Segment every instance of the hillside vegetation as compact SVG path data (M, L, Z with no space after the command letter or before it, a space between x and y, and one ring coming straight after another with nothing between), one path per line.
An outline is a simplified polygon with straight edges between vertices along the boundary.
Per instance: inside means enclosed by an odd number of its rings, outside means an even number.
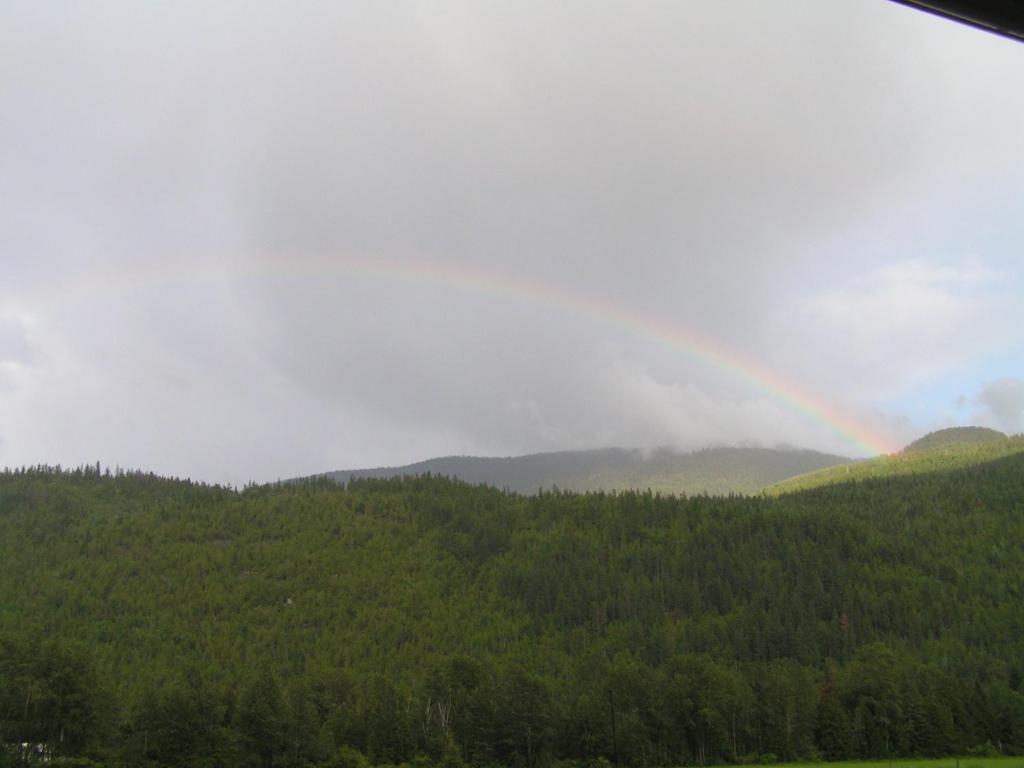
M532 454L515 457L441 457L405 466L331 472L324 476L343 483L354 478L386 478L439 475L523 493L555 489L579 491L645 490L678 494L707 494L753 493L781 480L825 467L847 463L850 459L816 451L781 448L726 447L690 452L661 449L647 452L617 448Z
M665 497L649 493L516 495L437 478L309 482L236 491L143 475L36 469L0 474L0 739L11 759L30 759L26 745L39 745L46 756L79 755L128 766L357 766L373 764L542 766L557 761L637 765L934 755L1024 751L1024 453L968 468L829 486L781 497Z
M989 428L973 426L948 428L932 432L911 443L905 448L905 452L915 452L939 449L957 449L975 446L994 444L1004 444L1009 439L1006 434Z
M953 470L991 461L1024 452L1024 435L1009 437L997 431L976 427L946 429L934 432L912 443L899 453L830 467L786 479L769 487L766 492L773 495L811 489L825 485L868 479Z

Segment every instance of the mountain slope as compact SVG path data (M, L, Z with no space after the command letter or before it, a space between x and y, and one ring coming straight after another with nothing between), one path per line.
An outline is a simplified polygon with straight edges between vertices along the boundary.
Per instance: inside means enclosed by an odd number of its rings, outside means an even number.
M578 491L623 490L649 490L665 493L753 493L785 478L850 461L843 457L806 450L732 447L689 452L660 449L650 452L617 448L532 454L518 457L442 457L404 466L330 472L324 476L343 484L354 478L387 478L408 476L439 475L523 493L555 488Z
M993 429L982 427L969 426L942 429L930 433L909 444L903 452L915 452L942 449L952 449L957 450L969 448L973 446L996 445L1005 444L1009 437L1005 434Z
M766 489L767 494L774 495L811 489L825 485L869 479L952 470L983 463L1024 452L1024 435L1009 437L997 431L976 427L964 427L941 430L929 434L912 443L899 453L830 467L780 481Z
M670 765L729 760L770 753L781 759L940 755L986 743L1024 749L1024 453L963 469L839 484L781 497L659 497L648 493L515 495L438 478L299 483L235 491L139 475L105 476L44 470L0 474L0 728L9 744L51 742L55 750L76 748L128 764L185 765L204 758L221 765L349 765L411 762L419 753L450 764L538 766L556 759Z

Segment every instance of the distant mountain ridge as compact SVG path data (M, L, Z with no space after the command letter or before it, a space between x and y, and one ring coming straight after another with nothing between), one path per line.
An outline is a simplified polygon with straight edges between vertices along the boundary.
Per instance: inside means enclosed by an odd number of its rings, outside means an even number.
M772 484L793 476L848 462L849 458L808 450L784 448L720 447L688 452L662 448L652 451L618 448L540 453L511 457L452 456L435 458L403 466L334 471L322 475L343 484L356 478L388 478L431 474L451 477L473 484L484 484L521 493L535 493L539 490L556 488L577 491L650 490L664 493L697 494L755 493Z

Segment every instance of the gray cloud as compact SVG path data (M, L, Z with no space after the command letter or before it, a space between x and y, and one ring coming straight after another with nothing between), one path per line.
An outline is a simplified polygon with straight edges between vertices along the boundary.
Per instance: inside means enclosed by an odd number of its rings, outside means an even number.
M0 391L13 389L19 376L25 368L38 362L39 352L25 323L19 317L0 315Z
M9 6L0 13L0 42L8 64L0 78L9 117L0 124L1 247L0 314L31 328L37 357L8 376L0 410L1 462L102 460L238 482L343 466L409 461L435 453L499 453L612 444L795 443L838 451L858 449L744 370L756 368L897 444L916 428L891 401L1021 341L1018 201L1024 197L1024 73L1019 46L886 3L747 3L559 4L351 3L298 14L282 4ZM623 321L640 313L675 331L676 344ZM0 357L25 339L0 327ZM379 266L353 270L352 258Z
M791 323L803 324L807 343L815 348L818 365L827 360L835 378L830 387L833 392L844 387L861 388L864 381L873 381L876 393L899 393L969 364L971 360L1012 344L1024 319L1016 286L1007 286L1007 275L972 258L944 264L920 260L895 260L864 274L855 273L843 283L798 301Z
M0 317L0 363L14 363L23 364L30 363L35 357L37 352L30 338L28 330L22 322L13 317Z
M1024 433L1024 379L1014 378L1007 378L987 383L982 389L977 399L980 419L993 424L999 428L1010 433Z

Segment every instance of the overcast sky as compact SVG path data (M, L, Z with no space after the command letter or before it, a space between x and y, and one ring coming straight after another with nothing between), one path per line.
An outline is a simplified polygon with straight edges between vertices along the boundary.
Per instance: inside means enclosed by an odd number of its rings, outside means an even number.
M0 4L0 465L96 462L229 483L411 461L442 454L499 454L617 445L789 444L861 456L870 451L804 407L809 402L893 448L939 425L978 423L1016 432L1024 423L1024 46L880 0L750 2L268 3L25 3ZM764 384L766 376L798 393L795 404Z

